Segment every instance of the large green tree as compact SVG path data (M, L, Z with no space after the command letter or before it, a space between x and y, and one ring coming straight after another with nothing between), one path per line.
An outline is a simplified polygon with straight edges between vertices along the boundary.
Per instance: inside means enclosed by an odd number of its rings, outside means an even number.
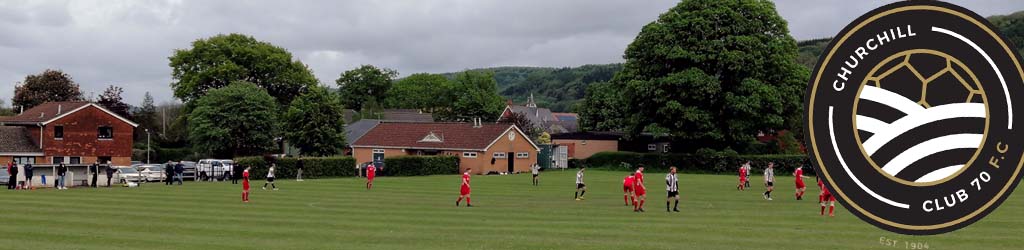
M390 108L413 109L419 109L424 111L433 113L444 109L450 105L453 101L451 81L443 75L423 73L417 73L395 81L388 93L384 105Z
M469 121L475 118L479 118L485 121L496 121L500 114L504 105L503 98L498 95L496 83L493 72L487 71L467 71L457 74L452 83L453 84L451 94L454 98L449 108L443 110L437 115L441 120L450 121Z
M24 108L26 110L46 102L65 101L80 101L84 99L78 84L73 81L71 76L59 70L52 70L48 69L41 73L36 75L28 75L23 82L17 83L15 89L15 93L12 104L17 109Z
M645 26L625 52L626 62L623 69L613 78L611 88L604 90L622 94L624 110L612 118L620 120L607 125L617 126L633 135L651 131L668 132L674 139L695 142L687 144L711 148L741 147L753 140L757 132L794 126L796 121L786 121L790 114L801 112L803 91L809 75L805 67L797 63L797 49L795 40L789 35L786 21L780 17L771 1L759 0L720 1L714 0L684 0L663 14L655 21ZM585 124L598 125L601 121L589 121ZM597 108L584 108L588 112L596 112ZM603 117L585 113L583 117Z
M130 112L131 106L123 102L123 88L116 86L111 85L98 97L97 103L102 106L120 116L130 120L134 120Z
M152 133L162 133L161 128L157 120L157 112L152 95L148 91L145 92L143 100L140 106L132 114L134 121L139 124L139 127L135 129L137 142L138 141L144 138L146 128Z
M294 98L318 83L311 70L303 63L294 59L291 53L282 48L266 42L259 41L250 36L239 34L227 34L194 41L190 49L176 50L169 59L172 72L174 96L188 103L201 97L211 90L226 86L235 81L246 81L262 88L277 100L282 105L290 103Z
M345 107L356 110L362 110L364 104L369 100L373 100L377 103L384 103L387 93L391 87L393 79L398 75L397 71L385 68L379 68L372 65L363 65L359 67L342 73L336 81Z
M329 156L339 154L345 145L344 119L343 106L338 96L321 87L315 87L292 102L284 117L284 134L286 139L301 150L303 155L314 156Z
M244 82L235 82L225 87L212 90L206 95L196 100L194 109L188 117L189 139L195 151L203 155L219 157L227 157L263 154L276 147L275 139L277 132L277 114L278 106L275 99L265 90L252 83Z

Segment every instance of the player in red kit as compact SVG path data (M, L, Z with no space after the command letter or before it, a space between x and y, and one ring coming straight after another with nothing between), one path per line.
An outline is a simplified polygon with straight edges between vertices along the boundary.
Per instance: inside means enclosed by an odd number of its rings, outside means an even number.
M821 190L819 197L819 202L821 206L820 214L824 217L826 204L829 206L829 216L834 218L834 204L836 200L834 196L830 193L823 183L822 179L818 178L818 185Z
M367 177L366 185L366 189L368 190L372 188L374 179L375 177L376 167L372 164L371 164L367 166L366 178Z
M803 179L805 178L803 174L802 166L798 166L794 172L795 180L795 188L796 186L795 196L797 200L802 200L802 196L804 195L806 189L805 184Z
M464 197L466 201L467 207L472 207L470 199L471 189L470 184L470 180L471 168L469 168L462 174L462 182L460 190L460 195L456 203L457 208Z
M634 202L634 212L644 212L644 205L646 198L646 188L644 184L643 172L644 168L642 165L640 165L634 175L634 193L637 198L638 202Z
M737 187L737 190L743 191L748 180L747 181L748 176L748 172L750 161L747 161L744 165L739 168L739 183Z
M636 202L636 198L633 191L634 181L634 173L632 173L628 176L623 179L624 202L626 206L628 206Z
M249 201L249 189L250 191L249 173L250 167L246 167L242 174L243 179L242 188L243 186L242 197L242 201L246 203L250 202Z

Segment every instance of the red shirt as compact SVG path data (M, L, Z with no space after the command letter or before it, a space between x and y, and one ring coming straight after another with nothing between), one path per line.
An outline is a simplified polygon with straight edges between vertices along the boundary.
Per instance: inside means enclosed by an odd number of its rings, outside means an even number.
M643 174L641 172L637 171L634 176L634 187L638 189L642 189L645 188L641 186L644 182L643 178Z
M739 174L740 178L745 179L747 177L747 173L746 169L741 167L739 170Z
M795 171L794 176L795 174L796 178L795 182L798 183L803 183L803 179L801 178L803 174L803 172L802 168L797 168Z
M249 173L248 171L244 171L242 175L243 177L243 188L244 190L248 190L250 188L249 179Z
M468 173L464 173L462 177L462 187L464 187L468 188L469 186L470 180L470 176Z
M626 176L623 182L623 186L626 187L632 187L634 184L634 177L632 176Z
M818 185L821 189L825 195L830 195L830 193L828 189L825 186L822 180L823 179L818 179Z
M376 169L373 165L369 165L367 169L367 178L373 178L375 177L375 173Z

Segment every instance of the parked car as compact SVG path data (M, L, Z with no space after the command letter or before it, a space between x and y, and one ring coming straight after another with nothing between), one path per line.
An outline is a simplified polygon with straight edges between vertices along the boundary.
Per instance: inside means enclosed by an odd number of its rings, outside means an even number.
M166 174L164 170L164 166L157 164L149 164L147 165L143 165L136 167L136 171L137 169L143 177L143 180L148 182L153 181L164 181L166 178Z
M7 172L7 167L5 166L1 167L0 168L1 170L2 168L2 172L0 172L0 184L2 184L5 186L9 184L9 180L10 176Z
M117 169L115 175L115 176L119 183L125 184L128 183L137 183L146 179L143 177L141 172L140 172L134 168L130 167L114 167Z
M190 161L180 161L180 162L183 166L184 169L183 174L183 179L189 179L194 181L197 179L196 162Z
M232 160L211 159L201 159L196 165L196 171L198 175L198 179L205 180L225 180L230 176L234 163Z

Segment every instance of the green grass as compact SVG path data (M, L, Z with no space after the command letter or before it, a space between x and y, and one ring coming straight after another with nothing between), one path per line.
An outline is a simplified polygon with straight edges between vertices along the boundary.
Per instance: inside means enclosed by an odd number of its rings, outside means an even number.
M817 187L808 187L808 200L797 201L792 198L791 179L780 179L775 201L762 200L760 186L745 192L734 191L735 176L681 175L682 213L664 213L663 173L648 173L651 189L647 212L639 215L623 205L620 185L624 172L587 171L588 191L586 201L573 201L574 171L543 172L541 187L530 186L530 175L498 176L474 176L473 208L454 207L460 181L459 176L399 177L379 177L373 191L363 190L363 179L350 178L278 182L281 191L260 190L263 181L253 181L252 203L240 203L240 186L223 183L190 183L170 187L154 182L139 188L110 188L9 192L1 189L0 248L35 249L905 249L904 241L925 242L932 249L1019 249L1024 243L1024 201L1019 194L1010 197L999 209L972 226L945 235L922 237L904 236L877 229L838 207L836 218L818 217ZM880 237L899 240L897 248L879 245Z

